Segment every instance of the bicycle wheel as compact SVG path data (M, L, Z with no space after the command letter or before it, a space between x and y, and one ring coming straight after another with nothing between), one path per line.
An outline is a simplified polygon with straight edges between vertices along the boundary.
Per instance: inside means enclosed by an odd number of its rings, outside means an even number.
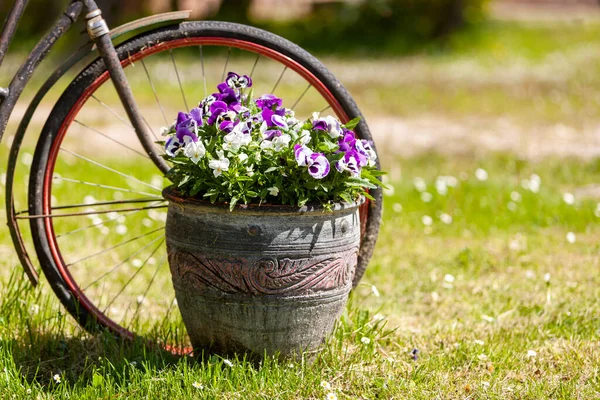
M29 213L34 245L43 271L60 300L81 325L90 331L103 326L121 337L151 336L155 330L163 328L160 335L172 346L185 346L184 332L177 309L166 259L163 229L167 206L160 193L166 181L142 148L122 109L102 60L96 60L84 69L65 90L49 116L37 145L32 165L29 186ZM343 122L361 115L355 103L344 88L320 62L299 47L271 33L239 24L203 21L184 23L140 35L119 46L117 51L146 121L158 141L161 126L169 125L179 110L192 108L205 96L214 92L216 85L229 70L253 76L255 94L275 93L284 98L284 105L296 110L299 119L309 117L312 111L334 112ZM355 284L360 279L372 254L381 216L381 192L377 190L372 193L378 201L362 208L363 238ZM363 139L372 139L364 118L357 128L357 134Z

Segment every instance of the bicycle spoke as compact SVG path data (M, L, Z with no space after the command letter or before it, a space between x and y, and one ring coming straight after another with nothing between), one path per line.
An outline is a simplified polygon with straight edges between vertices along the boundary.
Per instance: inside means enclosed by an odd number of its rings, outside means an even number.
M260 58L260 54L257 54L257 56L252 69L249 76L250 76L251 79L252 77L257 65Z
M91 203L84 203L51 207L52 210L75 208L89 207L106 205L123 204L136 203L153 202L164 201L163 197L153 197L155 198L136 199L118 200L106 201Z
M152 276L149 282L147 287L142 295L142 299L145 299L150 289L153 284L158 273L160 269L165 263L167 257L165 253L161 259L162 260L158 263L153 275ZM141 302L138 302L136 309L132 317L132 320L135 320L141 307ZM124 317L121 321L121 324L122 323L125 317L124 315Z
M130 175L128 175L116 170L96 161L90 159L62 147L60 147L61 150L66 152L74 156L92 164L119 175L127 179L130 179L153 189L162 193L162 189L156 187L146 182L144 182Z
M76 264L89 259L103 254L125 245L143 238L148 236L159 231L164 230L164 226L156 229L133 238L127 240L111 247L92 254L84 257L66 265L68 267L74 266Z
M186 111L189 111L190 109L188 106L185 95L182 85L180 77L173 53L172 49L169 49L170 54L173 65L176 75L179 86L182 96L184 104Z
M207 85L205 71L204 61L203 52L203 48L201 44L199 47L201 60L202 74L203 78L204 94L204 98L206 98L207 94Z
M119 209L103 210L99 211L95 210L76 213L54 214L42 214L36 215L18 216L14 218L18 219L28 219L55 218L74 217L81 216L99 214L105 214L113 212L124 212L155 209L168 207L164 204L162 205L141 207L137 208L129 208Z
M104 314L106 311L123 292L136 276L143 270L147 263L149 259L153 257L157 250L161 247L164 242L164 237L150 254L144 261L143 263L123 286L119 291L107 305L103 311Z
M221 81L222 82L224 81L226 74L226 72L231 52L231 47L229 47L225 63L223 70Z
M328 105L328 106L324 108L324 109L319 112L322 113L328 110L329 109L331 109L331 105Z
M130 122L121 116L115 111L110 107L99 99L93 94L90 97L96 101L108 111L118 119L133 130L134 128L130 123Z
M154 239L150 242L139 249L117 264L111 269L103 274L83 288L81 289L84 291L88 289L91 286L95 284L108 275L113 272L132 258L140 253L144 250L149 247L157 241L162 239L164 242L164 235ZM69 266L73 264L69 264Z
M129 216L139 212L143 210L141 209L130 211L116 217L103 220L99 222L69 231L56 235L57 239L66 236L95 227L102 226L106 224L109 224L120 219L123 216ZM92 215L94 214L89 214Z
M75 119L74 122L85 128L90 130L95 133L102 136L103 137L114 142L127 149L132 151L145 158L149 159L150 158L146 154L139 151L119 141L118 140L107 135L94 128L91 127Z
M159 100L156 90L149 73L147 68L143 59L140 59L141 63L146 74L146 76L151 87L158 106L164 119L166 125L168 126L169 124L167 119L163 108Z
M291 109L295 109L295 108L299 103L308 91L312 86L310 83L307 87L296 101L291 108Z
M157 194L155 193L140 192L125 188L117 187L90 182L55 176L53 176L53 180L58 180L90 186L106 189L109 189L113 191L124 192L148 196L154 196Z
M288 67L286 66L285 66L275 85L271 91L270 93L274 94L274 93L280 82L283 77L283 76L286 71Z

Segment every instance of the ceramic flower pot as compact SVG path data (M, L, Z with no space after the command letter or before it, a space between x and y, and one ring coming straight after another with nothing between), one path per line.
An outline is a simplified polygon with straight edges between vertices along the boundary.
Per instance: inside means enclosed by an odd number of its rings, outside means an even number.
M166 188L163 193L169 204L166 228L166 239L170 269L179 307L190 338L196 353L224 355L245 354L256 361L265 354L285 357L318 350L344 309L352 284L360 241L359 203L348 205L337 204L332 211L326 211L320 206L293 207L272 205L252 206L237 206L231 213L226 205L214 205L200 200L182 197L172 188Z

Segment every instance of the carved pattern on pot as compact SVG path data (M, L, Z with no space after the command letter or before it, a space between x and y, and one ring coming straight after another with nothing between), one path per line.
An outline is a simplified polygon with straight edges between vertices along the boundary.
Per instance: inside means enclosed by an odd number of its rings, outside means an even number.
M338 289L350 285L353 279L357 260L358 247L334 256L315 260L311 258L297 259L281 258L264 258L258 261L252 261L241 258L205 256L201 254L196 254L182 250L169 249L168 255L172 274L180 280L187 282L202 292L212 290L233 294L244 294L259 295L304 294Z

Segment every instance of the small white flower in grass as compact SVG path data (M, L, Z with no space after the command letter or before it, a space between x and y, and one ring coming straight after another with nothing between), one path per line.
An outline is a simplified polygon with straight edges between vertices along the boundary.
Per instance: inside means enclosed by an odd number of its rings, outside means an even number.
M145 297L142 295L138 295L136 299L137 303L139 304L143 304L145 301Z
M31 394L32 392L33 391L29 388L27 389L26 390L26 394Z
M206 150L204 145L200 139L196 142L189 142L185 148L184 153L195 165L206 155Z
M327 400L337 400L338 398L336 394L332 392L330 393L328 393L326 397Z
M362 337L361 340L362 343L366 345L370 344L371 342L370 338L366 337Z
M563 200L566 204L571 205L573 205L575 202L575 196L571 193L568 192L563 194Z
M93 195L88 195L84 197L84 204L88 204L86 205L92 204L96 202L96 200Z
M110 233L110 229L108 227L104 226L103 225L100 229L100 233L105 236L109 234Z
M320 382L320 386L325 389L331 389L331 384L328 382L323 380L323 381Z
M21 158L22 165L23 163L25 166L29 166L31 165L33 160L33 156L31 153L27 152L24 152Z
M35 304L34 304L30 306L29 310L32 315L35 315L39 313L39 305Z
M138 260L137 258L132 260L132 265L137 268L141 267L143 265L143 261L139 259Z
M451 274L446 274L444 277L444 281L448 282L449 283L453 283L455 281L455 277Z
M541 185L541 179L538 175L534 174L533 173L530 177L529 182L529 190L534 193L538 193Z
M423 192L427 189L427 185L424 179L419 177L416 177L413 181L413 183L418 192Z
M576 237L575 233L571 232L568 232L566 236L566 238L567 242L572 244L576 242Z
M427 226L431 226L433 222L433 219L428 215L424 215L421 220L424 225Z
M476 339L475 341L474 339L474 343L478 345L484 345L484 341Z
M421 195L421 200L426 203L432 202L433 196L431 193L427 192L422 192Z
M392 206L393 211L397 213L398 213L402 212L403 208L401 204L399 203L394 203Z
M551 279L551 275L550 273L546 273L545 275L544 273L544 281L547 283L549 283Z
M279 188L278 188L275 186L271 187L270 186L267 190L271 196L277 196L279 192Z
M511 201L507 203L507 208L510 210L508 211L514 212L518 210L518 206L515 202Z
M124 225L118 225L115 230L117 234L121 235L125 235L127 232L127 227Z
M436 190L439 194L443 196L447 194L448 190L448 185L445 179L439 176L436 180L435 184Z
M452 216L446 213L442 213L439 218L445 224L451 224L453 220Z
M482 353L483 354L479 354L477 357L479 360L484 361L488 359L488 356Z
M378 313L373 316L373 321L378 322L384 320L385 320L386 317L383 315Z
M485 181L488 179L488 175L487 171L481 168L477 168L475 172L475 175L477 179L481 181Z
M375 297L380 297L380 293L375 285L372 285L371 287L371 291Z
M488 389L490 387L490 383L486 381L484 381L483 380L482 385L484 388L484 389Z
M229 360L227 359L223 359L223 364L224 364L230 367L233 367L233 363Z
M202 384L196 381L192 383L192 386L197 389L202 389L205 387Z
M527 356L531 358L537 356L537 352L534 350L528 350L527 352Z
M536 275L534 271L530 270L526 270L528 271L525 271L525 275L527 279L535 279Z
M481 318L487 322L488 322L492 323L491 322L495 321L495 318L492 317L488 315L484 314Z
M514 191L512 193L511 191L510 197L513 202L520 202L522 199L521 193Z
M54 374L53 377L52 377L55 383L61 383L61 376L58 374Z

